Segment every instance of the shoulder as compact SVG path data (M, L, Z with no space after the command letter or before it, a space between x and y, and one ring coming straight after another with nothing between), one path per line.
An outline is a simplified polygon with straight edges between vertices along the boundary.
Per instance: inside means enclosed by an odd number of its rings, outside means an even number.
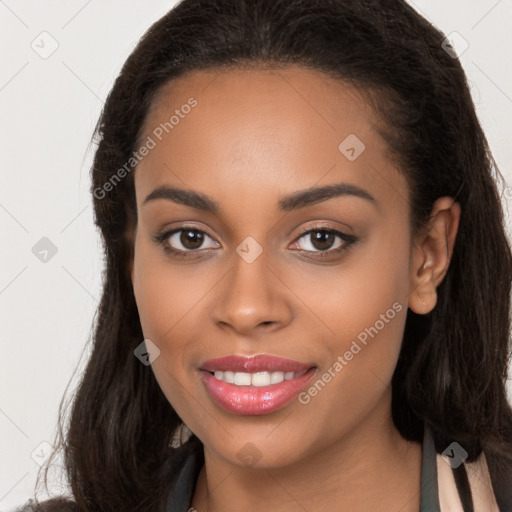
M41 502L36 503L34 500L31 500L14 511L15 512L80 512L80 510L74 501L73 501L68 498L61 497L63 498L54 498Z

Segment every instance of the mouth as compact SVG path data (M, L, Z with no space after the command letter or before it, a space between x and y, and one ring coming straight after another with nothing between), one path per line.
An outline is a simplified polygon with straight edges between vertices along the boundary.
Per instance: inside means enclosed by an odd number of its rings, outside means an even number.
M317 371L317 366L312 363L301 363L293 360L264 355L254 356L241 356L233 355L207 361L201 364L199 370L209 396L215 403L228 412L240 415L258 415L271 413L284 407L310 383Z

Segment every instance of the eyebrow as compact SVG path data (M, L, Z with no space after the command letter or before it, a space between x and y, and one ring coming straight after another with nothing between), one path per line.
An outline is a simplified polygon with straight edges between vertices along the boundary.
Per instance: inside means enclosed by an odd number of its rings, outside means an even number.
M354 185L343 183L311 188L298 191L279 200L279 209L285 212L303 208L312 205L337 197L344 196L354 196L367 200L376 206L377 202L375 198L365 190ZM208 196L194 191L167 186L159 186L144 199L143 205L155 200L162 199L168 200L203 211L218 214L220 211L220 204Z

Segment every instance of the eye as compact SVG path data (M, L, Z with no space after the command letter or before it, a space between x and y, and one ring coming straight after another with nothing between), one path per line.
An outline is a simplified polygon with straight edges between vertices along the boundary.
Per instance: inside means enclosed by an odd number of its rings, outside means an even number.
M182 226L178 228L158 234L153 237L154 241L164 246L164 250L174 256L187 256L187 253L194 252L198 252L199 249L206 249L218 247L220 245L212 239L206 232L197 228L189 226ZM208 239L214 242L211 246L204 247L204 244Z
M156 243L162 245L165 251L173 257L180 258L197 256L204 251L209 253L208 249L217 248L221 245L204 231L193 226L180 226L180 227L157 234L152 237ZM312 253L314 258L320 258L334 257L346 250L357 241L357 237L345 233L333 228L320 226L316 226L303 231L293 244L298 246L299 252ZM211 241L209 245L204 246L207 241Z
M313 257L325 257L335 255L344 251L357 241L356 237L332 228L323 227L321 226L317 227L316 226L302 232L295 243L299 246L298 249L305 252L320 253Z

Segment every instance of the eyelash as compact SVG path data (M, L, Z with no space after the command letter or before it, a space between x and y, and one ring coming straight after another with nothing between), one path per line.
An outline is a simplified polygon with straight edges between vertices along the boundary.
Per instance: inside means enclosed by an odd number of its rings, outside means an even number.
M299 252L314 253L318 255L314 257L320 259L339 255L345 251L351 246L358 241L357 237L347 234L336 229L322 226L314 226L303 229L294 242L299 240L307 234L319 232L324 232L334 234L340 238L345 243L336 249L329 249L324 251L318 250L319 251L298 250ZM175 249L165 243L168 238L174 234L184 231L192 231L197 233L201 233L213 239L208 233L194 226L189 226L185 225L174 229L158 233L152 237L153 241L158 244L162 245L165 252L174 258L180 258L197 257L193 253L200 252L202 249L189 250L185 251Z

